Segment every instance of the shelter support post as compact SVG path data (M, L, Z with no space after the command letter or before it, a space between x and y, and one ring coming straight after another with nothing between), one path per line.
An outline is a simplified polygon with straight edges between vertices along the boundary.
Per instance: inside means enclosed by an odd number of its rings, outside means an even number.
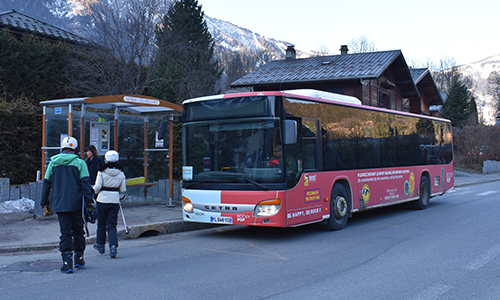
M72 137L73 127L73 114L72 110L73 108L72 104L69 104L68 117L68 136L71 137Z
M82 104L81 110L80 127L80 141L81 149L80 158L83 159L84 159L84 154L85 150L84 143L84 135L85 121L84 117L86 108L85 104Z
M118 134L119 130L118 126L119 122L119 116L120 108L116 107L115 109L114 122L114 150L118 152Z
M144 149L147 149L148 149L148 116L145 116L144 121ZM148 152L145 150L144 153L144 172L145 182L149 182L147 181L148 157Z
M43 110L42 127L42 159L41 178L43 179L45 174L46 154L44 149L47 145L46 144L46 126L47 121L46 112L47 109L46 106L43 106Z
M172 153L173 145L173 115L171 115L170 122L169 143L169 148L168 152L169 156L169 203L168 207L173 207L173 157Z

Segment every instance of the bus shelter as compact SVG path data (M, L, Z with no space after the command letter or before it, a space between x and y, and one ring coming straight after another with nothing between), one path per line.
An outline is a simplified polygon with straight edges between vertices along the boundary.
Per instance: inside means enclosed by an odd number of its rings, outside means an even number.
M60 152L61 140L67 136L72 136L78 139L79 145L78 149L80 157L84 158L85 146L94 145L98 151L99 155L103 156L108 150L117 150L120 155L120 161L124 166L124 170L127 178L136 178L136 181L129 181L128 185L144 186L144 195L147 196L147 188L152 185L155 180L164 179L168 167L169 189L169 205L172 205L173 181L173 162L171 153L173 142L173 123L183 111L181 106L163 100L141 95L114 95L108 96L74 98L51 100L39 102L43 107L42 142L42 179L51 156ZM168 131L168 141L165 136Z

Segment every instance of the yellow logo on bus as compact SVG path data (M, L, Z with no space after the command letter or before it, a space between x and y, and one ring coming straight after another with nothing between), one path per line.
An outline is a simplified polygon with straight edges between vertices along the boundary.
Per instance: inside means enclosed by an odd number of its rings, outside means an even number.
M361 192L362 192L362 197L365 204L368 204L370 196L370 190L368 184L364 184L364 185Z
M413 172L411 172L409 182L409 194L412 195L413 195L415 188L415 177Z

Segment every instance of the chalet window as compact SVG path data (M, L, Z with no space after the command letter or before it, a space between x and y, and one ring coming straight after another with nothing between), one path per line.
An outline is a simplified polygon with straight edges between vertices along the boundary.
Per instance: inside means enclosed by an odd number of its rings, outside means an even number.
M410 98L405 98L401 99L403 100L403 107L406 108L410 108Z
M379 107L391 109L391 96L382 92L379 92Z

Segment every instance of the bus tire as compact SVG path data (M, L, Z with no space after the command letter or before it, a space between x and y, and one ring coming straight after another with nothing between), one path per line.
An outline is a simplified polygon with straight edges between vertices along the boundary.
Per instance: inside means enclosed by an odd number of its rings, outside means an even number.
M331 193L330 210L330 217L327 221L325 227L328 230L340 230L345 227L350 214L351 207L350 198L343 184L336 183L333 188Z
M429 205L430 199L430 185L427 176L422 176L420 183L420 195L419 199L411 202L411 205L413 209L422 210L426 209Z

